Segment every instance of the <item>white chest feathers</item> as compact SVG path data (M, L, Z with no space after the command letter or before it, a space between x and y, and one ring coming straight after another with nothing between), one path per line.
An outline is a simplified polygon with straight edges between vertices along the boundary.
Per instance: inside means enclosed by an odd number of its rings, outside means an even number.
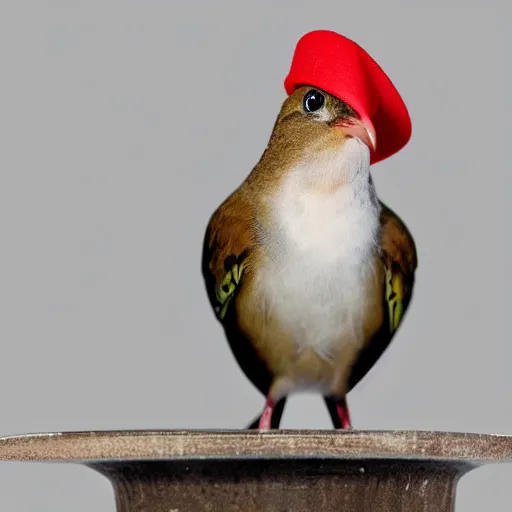
M371 279L374 274L375 257L378 241L380 208L371 182L367 174L352 185L339 188L335 193L328 194L305 189L291 180L284 184L274 203L272 229L265 235L268 252L268 259L259 277L259 287L272 314L277 316L281 325L292 335L299 348L309 346L328 360L345 343L362 344L362 328L364 316L368 309Z

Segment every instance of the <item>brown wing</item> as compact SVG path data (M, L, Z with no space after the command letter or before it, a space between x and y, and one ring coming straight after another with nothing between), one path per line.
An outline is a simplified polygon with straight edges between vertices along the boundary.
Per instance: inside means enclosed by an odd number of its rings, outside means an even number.
M202 260L202 273L210 303L224 331L232 351L241 369L256 388L266 395L270 386L272 377L265 364L260 358L249 339L241 329L236 305L237 297L247 282L251 271L251 262L254 251L254 219L251 205L244 197L243 191L239 189L224 202L211 217L204 238Z
M417 254L415 244L412 236L403 222L391 209L381 202L382 209L381 218L382 233L381 244L381 258L386 271L386 283L383 304L386 321L371 341L361 353L353 369L349 383L349 389L353 388L371 369L389 345L401 323L411 301L417 265Z

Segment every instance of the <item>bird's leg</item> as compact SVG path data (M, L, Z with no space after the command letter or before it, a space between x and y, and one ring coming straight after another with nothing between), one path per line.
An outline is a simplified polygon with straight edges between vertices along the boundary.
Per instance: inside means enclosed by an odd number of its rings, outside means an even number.
M271 420L271 424L270 429L279 429L280 424L282 416L286 402L286 398L283 398L276 403L273 411ZM256 429L260 428L259 426L262 416L263 415L259 415L246 429Z
M259 422L258 428L261 430L270 430L273 426L273 421L272 421L277 405L283 398L287 397L293 388L294 384L293 380L288 377L279 377L273 381L268 391L265 406Z
M271 429L272 423L272 417L274 412L275 406L273 399L269 396L266 401L264 410L260 418L259 425L259 430L267 430Z
M325 397L324 399L326 404L329 411L330 416L335 429L351 429L352 427L349 410L346 398L341 398Z
M344 429L348 429L352 428L352 427L348 405L344 399L343 404L337 403L336 406L339 419L341 424L341 428Z

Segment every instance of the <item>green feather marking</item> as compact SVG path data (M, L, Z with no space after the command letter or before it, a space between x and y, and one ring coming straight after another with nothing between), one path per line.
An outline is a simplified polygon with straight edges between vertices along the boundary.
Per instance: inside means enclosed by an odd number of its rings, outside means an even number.
M235 263L231 269L226 273L221 283L216 286L216 297L219 305L214 309L221 320L224 318L225 314L239 284L241 279L244 267L244 263Z
M390 326L390 330L392 334L397 330L403 317L403 297L404 293L403 276L399 273L394 273L386 265L386 299L388 306L388 314Z

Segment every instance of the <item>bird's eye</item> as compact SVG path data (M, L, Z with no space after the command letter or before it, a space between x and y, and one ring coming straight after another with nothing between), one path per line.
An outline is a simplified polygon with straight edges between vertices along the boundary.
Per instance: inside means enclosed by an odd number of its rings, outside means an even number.
M313 112L317 111L321 109L325 102L325 96L319 92L315 90L310 90L304 97L303 104L305 112Z

